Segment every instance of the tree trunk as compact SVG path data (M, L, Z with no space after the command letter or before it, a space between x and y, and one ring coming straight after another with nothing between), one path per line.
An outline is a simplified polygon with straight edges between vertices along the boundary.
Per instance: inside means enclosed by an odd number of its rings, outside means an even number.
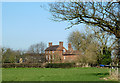
M118 40L118 60L119 58L118 67L118 79L120 82L120 33L118 33L118 38L117 36ZM118 8L118 13L119 17L118 28L120 28L120 1L118 0L119 3ZM120 32L120 31L119 30L119 32Z
M120 82L120 37L118 40L118 62L119 60L118 65L118 79Z

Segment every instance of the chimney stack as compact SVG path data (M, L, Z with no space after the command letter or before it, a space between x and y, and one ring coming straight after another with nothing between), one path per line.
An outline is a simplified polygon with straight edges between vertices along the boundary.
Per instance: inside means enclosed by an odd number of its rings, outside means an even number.
M63 42L60 41L59 44L60 47L63 47Z
M68 50L71 51L73 50L71 44L72 43L68 43Z
M49 47L52 46L52 42L49 42Z

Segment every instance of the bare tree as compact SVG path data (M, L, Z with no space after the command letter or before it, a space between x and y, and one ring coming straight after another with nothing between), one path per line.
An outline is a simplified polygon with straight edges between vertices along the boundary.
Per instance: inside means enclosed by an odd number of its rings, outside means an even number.
M68 37L68 41L71 42L71 43L74 48L74 49L79 50L82 54L79 59L79 60L81 63L85 63L88 64L86 63L92 64L96 64L97 62L97 57L99 53L99 46L98 42L94 40L94 35L92 34L80 33L80 31L76 30L78 31L74 31L71 33L70 34Z
M50 7L49 10L51 13L53 17L53 20L56 21L60 22L61 21L66 21L70 23L70 27L69 25L68 29L75 25L77 25L83 23L89 25L98 26L95 28L100 28L104 33L104 31L109 33L115 35L116 38L118 38L118 47L117 45L118 53L118 57L120 54L120 50L119 52L120 48L120 1L116 2L112 2L113 1L111 0L111 2L63 2L50 3L49 6ZM118 58L120 58L119 56Z
M96 65L97 63L98 58L98 54L97 49L99 48L94 45L96 44L89 44L91 45L87 46L87 48L84 53L85 54L80 55L77 60L77 62L79 62L83 65Z
M92 42L97 43L97 41L95 41L93 37L94 37L93 34L81 33L81 32L77 30L72 32L71 32L68 37L68 42L72 42L71 43L74 49L82 51L85 51L86 50L88 45L94 43ZM96 45L97 45L97 44L96 43Z
M113 50L114 49L116 44L118 41L118 39L113 35L109 35L109 33L107 32L102 32L102 31L99 27L95 26L96 27L90 26L86 26L87 31L88 29L87 34L89 30L90 32L93 31L94 38L99 42L101 48L104 49L102 48L106 47L110 50Z
M105 51L109 51L110 53L108 54L110 54L114 57L116 57L115 53L113 56L113 53L116 49L116 44L117 46L118 39L113 35L110 36L109 33L105 32L102 32L101 29L100 30L97 26L95 27L91 26L87 26L86 29L91 32L92 30L94 37L94 39L98 41L100 50L99 60L101 56L102 57L104 55ZM97 27L97 28L96 29L96 27ZM102 59L102 58L101 57L101 59Z
M55 3L49 4L50 9L49 10L51 13L53 17L53 20L56 21L68 21L70 24L71 25L67 28L70 28L75 25L77 25L81 23L87 24L88 25L92 25L100 27L102 30L110 33L115 35L118 39L120 36L120 28L119 23L120 25L119 14L120 16L119 11L118 5L119 7L120 2L57 2Z
M22 55L20 50L14 50L10 48L7 48L3 47L2 50L2 62L5 63L17 63L21 56Z
M36 54L44 53L45 47L46 49L46 44L42 42L36 44L34 44L29 47L28 52L33 53L38 53Z

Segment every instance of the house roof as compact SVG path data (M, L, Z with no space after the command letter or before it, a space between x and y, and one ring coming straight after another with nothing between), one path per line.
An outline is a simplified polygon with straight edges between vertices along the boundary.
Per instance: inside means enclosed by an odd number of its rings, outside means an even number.
M46 49L45 51L56 51L59 46L60 45L53 45L47 48Z

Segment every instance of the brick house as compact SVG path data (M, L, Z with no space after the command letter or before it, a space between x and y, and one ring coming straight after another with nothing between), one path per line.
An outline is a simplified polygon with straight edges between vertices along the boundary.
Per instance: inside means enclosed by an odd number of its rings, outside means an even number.
M50 47L46 48L45 53L46 61L49 62L63 62L61 63L66 62L71 62L76 60L79 55L79 51L75 50L74 51L72 47L70 42L68 45L68 50L64 47L63 46L63 42L59 42L59 45L52 45L52 42L49 42L49 46Z

